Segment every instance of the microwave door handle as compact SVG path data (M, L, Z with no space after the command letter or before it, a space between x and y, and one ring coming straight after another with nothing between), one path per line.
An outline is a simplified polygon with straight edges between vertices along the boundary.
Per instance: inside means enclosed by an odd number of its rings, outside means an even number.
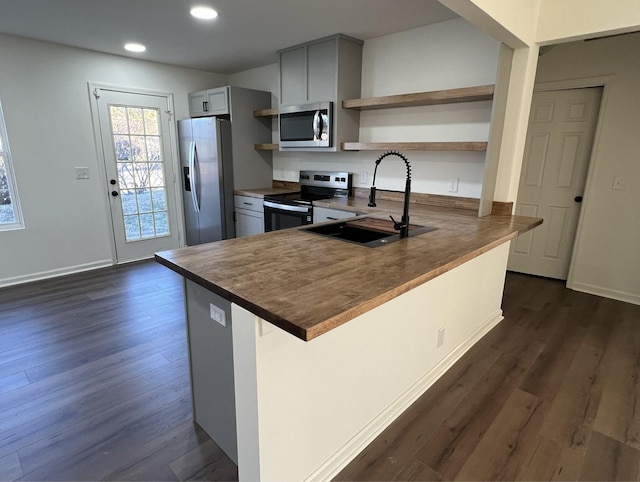
M322 118L321 113L318 109L314 114L313 119L313 130L314 140L318 140L321 138L322 128Z

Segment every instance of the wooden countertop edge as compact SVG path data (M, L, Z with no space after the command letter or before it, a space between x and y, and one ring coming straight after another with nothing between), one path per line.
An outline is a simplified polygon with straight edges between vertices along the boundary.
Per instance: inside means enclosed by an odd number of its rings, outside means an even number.
M502 238L501 238L434 269L404 284L382 294L325 321L317 324L310 328L304 331L304 341L309 341L383 304L465 263L522 234L518 232L514 232Z
M239 306L246 309L261 318L275 325L293 335L307 342L307 330L304 329L243 298L238 296L203 278L198 276L163 257L156 254L154 257L157 262L195 283Z
M156 261L186 278L215 293L295 336L305 341L309 341L387 302L436 277L457 267L534 228L542 223L541 218L539 221L517 231L512 232L483 246L465 254L386 292L357 305L323 321L309 328L303 328L281 317L198 276L163 257L155 255Z

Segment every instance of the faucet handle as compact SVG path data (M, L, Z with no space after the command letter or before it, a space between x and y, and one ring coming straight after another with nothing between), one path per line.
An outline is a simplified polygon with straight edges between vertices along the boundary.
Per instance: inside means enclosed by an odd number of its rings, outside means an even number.
M393 216L389 215L390 218L394 224L394 229L398 231L402 230L406 225L405 223L396 221L393 217Z

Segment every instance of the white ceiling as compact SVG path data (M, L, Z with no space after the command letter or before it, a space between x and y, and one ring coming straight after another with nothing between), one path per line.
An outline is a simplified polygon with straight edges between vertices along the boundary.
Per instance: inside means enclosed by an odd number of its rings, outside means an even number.
M341 33L364 40L455 18L455 14L435 0L75 0L0 0L0 33L20 36L103 52L228 74L277 62L276 50L336 33ZM188 12L195 4L211 6L219 12L219 17L210 23L193 19ZM131 40L147 45L147 53L131 54L123 50L123 44Z

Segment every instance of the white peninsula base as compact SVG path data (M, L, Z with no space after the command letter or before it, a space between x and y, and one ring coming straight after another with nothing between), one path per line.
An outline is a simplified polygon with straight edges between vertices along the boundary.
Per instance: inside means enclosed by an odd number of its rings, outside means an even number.
M235 304L231 305L238 464L240 480L284 481L327 480L336 474L423 393L473 345L502 319L501 307L509 245L505 243L364 314L308 342L303 341L261 319ZM438 332L445 333L441 346L437 346Z

